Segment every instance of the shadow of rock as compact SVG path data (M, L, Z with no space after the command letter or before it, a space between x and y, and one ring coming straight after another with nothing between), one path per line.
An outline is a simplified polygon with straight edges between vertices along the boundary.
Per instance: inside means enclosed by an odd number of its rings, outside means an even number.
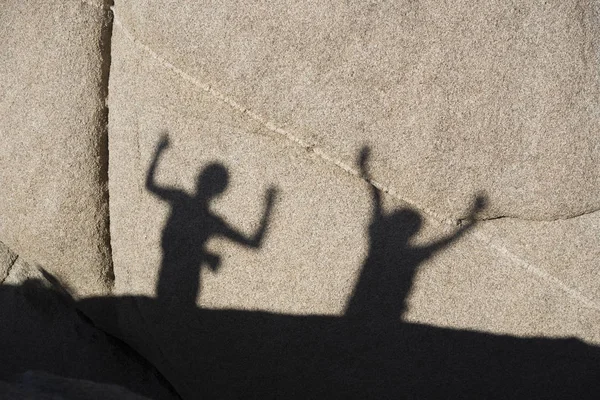
M70 298L48 286L48 281L30 278L17 285L0 284L0 380L11 381L18 375L34 370L50 372L61 377L116 385L155 399L173 399L177 397L170 385L152 365L125 343L99 329L75 307L75 302ZM61 392L68 399L66 385ZM41 392L34 395L26 398L38 398ZM2 396L12 393L6 390Z
M553 399L576 398L596 398L600 390L600 348L586 344L576 339L523 338L401 322L382 324L368 324L355 318L324 316L300 316L236 310L183 309L176 313L169 312L161 302L147 297L90 298L83 302L87 305L119 310L121 324L125 331L147 332L147 342L137 349L153 361L184 398L395 398L538 398ZM145 315L146 321L136 321L131 317ZM177 359L167 359L164 354L176 355Z
M15 382L9 383L0 381L0 397L5 400L23 400L27 399L46 400L148 400L150 399L144 396L138 395L120 386L109 384L102 384L87 380L73 379L66 378L38 371L29 371L18 378Z

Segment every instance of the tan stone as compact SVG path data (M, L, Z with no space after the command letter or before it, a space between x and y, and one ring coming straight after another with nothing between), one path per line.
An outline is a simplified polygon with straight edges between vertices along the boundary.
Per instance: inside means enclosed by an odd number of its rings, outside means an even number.
M20 254L52 271L78 295L106 293L112 283L112 276L108 238L108 224L106 182L106 115L105 102L107 71L105 67L109 12L101 1L83 2L78 0L62 1L11 1L3 1L0 7L0 136L2 142L0 149L0 237Z
M490 202L484 217L511 216L529 219L552 219L573 216L600 209L600 137L597 133L600 88L598 4L593 0L574 0L519 4L499 0L475 5L471 1L455 0L441 4L437 1L353 2L289 1L228 1L186 3L186 7L166 13L162 4L150 1L117 2L117 18L121 25L158 56L202 86L266 124L273 131L295 137L305 147L316 148L351 169L357 148L368 142L373 146L373 177L385 187L442 219L461 218L472 191L487 191Z
M8 1L0 7L0 126L4 143L0 151L0 236L26 257L54 272L77 297L108 293L115 278L112 296L91 297L76 304L160 367L184 398L305 394L309 397L396 397L407 392L427 399L436 388L453 398L466 392L478 397L519 392L522 397L580 397L597 392L597 347L580 342L600 344L600 281L597 277L600 175L597 124L599 90L598 1L572 0L525 5L494 1L478 6L466 1L339 2L233 1L186 3L167 12L163 3L117 1L112 50L108 54L110 13L104 1L73 1L43 3ZM49 287L48 275L25 264L0 243L0 279L3 295L18 305L25 298L50 311L58 307L34 281ZM13 365L21 360L53 366L53 353L42 346L38 353L14 351ZM72 329L69 321L49 327L63 349ZM107 144L105 99L110 61L110 140ZM18 314L20 308L7 305L0 312ZM28 337L30 319L17 326ZM110 192L110 244L108 232L108 184ZM474 223L474 219L513 217Z
M482 222L461 243L449 248L434 259L421 265L419 276L413 289L408 320L436 325L528 336L575 336L596 344L600 343L600 336L596 328L600 322L599 281L597 277L599 250L597 233L600 226L600 212L565 220L547 221L524 221L508 218Z

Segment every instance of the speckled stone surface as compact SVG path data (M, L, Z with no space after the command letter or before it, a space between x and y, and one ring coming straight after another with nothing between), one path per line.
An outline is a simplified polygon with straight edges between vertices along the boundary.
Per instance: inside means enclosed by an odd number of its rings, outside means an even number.
M102 2L62 1L10 1L0 3L0 138L2 142L0 149L0 238L27 259L52 271L79 296L107 293L112 285L111 263L108 242L108 210L106 186L106 112L105 105L107 70L103 70L108 44L109 14Z
M600 209L600 140L597 131L600 88L600 23L597 0L570 0L520 4L498 0L477 4L465 0L439 1L349 2L289 1L229 1L185 2L185 6L165 12L162 4L149 1L117 1L117 19L141 43L202 86L235 104L279 131L300 140L306 147L315 148L351 168L358 148L368 141L373 147L372 174L384 186L444 219L464 217L463 205L474 191L485 190L490 200L484 215L554 220Z

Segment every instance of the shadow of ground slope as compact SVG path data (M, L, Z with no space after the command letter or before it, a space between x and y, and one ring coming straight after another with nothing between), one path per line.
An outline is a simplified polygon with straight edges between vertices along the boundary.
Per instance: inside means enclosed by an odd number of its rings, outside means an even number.
M485 204L483 197L475 198L466 221L449 235L429 244L415 245L411 239L420 230L422 218L416 210L407 209L384 212L379 191L371 187L372 212L369 228L369 250L343 316L301 316L254 311L205 309L195 306L201 289L200 268L220 269L224 254L213 254L204 246L211 237L222 236L245 247L258 248L268 239L267 226L276 197L274 188L264 194L264 208L258 228L251 236L239 232L211 209L210 202L227 188L229 172L221 163L211 164L200 173L195 194L155 183L153 175L161 153L169 144L165 136L158 146L146 179L146 189L170 205L170 214L162 234L163 256L156 297L133 296L88 298L73 305L81 310L103 310L102 318L117 336L150 361L184 399L288 398L417 399L457 398L516 399L597 399L600 393L600 348L575 339L525 338L411 323L402 320L415 275L422 262L449 245L474 225L475 215ZM81 322L73 323L74 309L63 306L50 290L27 280L19 286L0 286L0 353L3 358L0 372L18 373L20 369L42 369L65 376L119 384L155 398L171 395L155 380L139 381L150 369L139 368L108 342L116 340ZM357 162L364 178L369 179L367 147L361 151ZM68 308L71 316L63 321L63 308Z
M154 336L139 350L151 359L184 398L386 398L391 399L412 398L419 399L442 398L492 398L597 399L600 392L600 348L586 344L576 339L523 338L401 322L382 324L367 324L361 319L325 316L301 316L234 310L185 309L177 313L169 312L160 301L147 297L89 298L85 305L118 309L132 327ZM145 316L145 322L131 319L139 312ZM176 359L163 359L162 354L175 355Z
M136 349L150 359L183 398L395 398L493 398L596 399L600 390L600 348L575 339L523 338L401 322L380 324L356 318L324 316L300 316L236 310L212 310L189 307L176 313L157 299L146 297L100 297L81 301L77 306L90 306L119 311L124 331L136 330ZM0 379L9 380L28 370L43 370L67 377L117 384L155 399L174 398L168 387L146 362L120 341L98 330L53 291L31 281L18 286L0 285Z
M91 321L76 309L75 302L65 293L61 293L50 286L49 282L41 279L27 279L19 284L0 284L0 381L21 381L24 373L28 373L30 384L32 371L46 371L58 376L49 380L47 375L33 374L47 384L57 381L58 377L118 385L154 399L173 399L177 398L172 388L157 370L128 345L94 326ZM83 387L92 383L70 381L66 379L57 384L50 385L53 389L43 394L50 396L58 386L62 389L54 395L64 398L98 398L88 393L89 397L80 394L81 397L68 395L69 389L76 386ZM7 396L11 393L3 386L0 397ZM120 392L118 388L110 390ZM32 395L26 398L38 398Z

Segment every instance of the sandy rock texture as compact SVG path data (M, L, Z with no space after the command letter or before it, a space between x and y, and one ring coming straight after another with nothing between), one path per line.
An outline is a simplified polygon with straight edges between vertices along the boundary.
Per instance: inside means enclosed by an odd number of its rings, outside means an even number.
M106 92L109 25L109 11L102 1L10 1L0 4L0 136L2 143L0 147L0 237L21 255L53 272L78 295L107 293L112 283L112 271L108 238L106 131Z
M123 354L78 311L120 338L155 365L183 398L398 398L409 393L417 398L458 397L497 398L588 398L600 391L600 264L600 137L597 132L600 107L600 3L596 0L569 0L528 3L496 0L489 2L414 0L355 2L229 0L175 3L116 0L113 8L106 1L8 1L0 5L0 238L38 267L33 268L0 244L1 318L8 362L0 363L2 371L47 370L65 377L146 387L138 393L173 395L144 368ZM71 357L74 347L82 364L54 361ZM110 375L99 380L96 367Z
M228 1L187 2L180 9L164 12L163 5L151 1L117 2L118 18L132 35L205 89L245 111L275 133L292 138L302 146L316 150L351 168L358 148L365 142L373 144L373 177L383 186L438 217L450 219L464 217L463 205L474 191L487 191L490 201L484 217L508 216L549 220L574 216L600 209L599 147L598 126L600 23L597 0L548 1L525 4L498 0L477 5L463 0L444 1L344 2L299 1L291 5L286 1Z
M369 248L368 228L372 211L369 185L357 176L356 160L361 147L353 140L354 147L347 157L331 158L321 148L303 147L304 139L295 140L249 108L239 108L246 102L225 96L220 89L237 81L223 77L213 82L200 73L222 64L207 62L205 70L195 70L187 64L230 54L225 50L239 42L230 37L244 26L232 22L228 40L191 40L192 34L217 34L191 19L178 32L166 25L153 36L142 32L162 17L149 5L138 18L129 3L117 3L113 42L113 59L110 87L110 175L112 238L118 293L151 295L156 293L174 203L148 189L147 180L152 160L156 159L155 186L183 191L191 198L196 190L196 178L209 163L219 162L229 173L228 191L214 198L210 205L230 225L249 235L258 227L269 188L274 187L280 192L270 218L266 239L259 250L209 233L200 245L220 256L219 271L199 267L200 285L192 289L199 304L212 307L267 309L276 312L342 314ZM597 335L586 321L598 320L597 280L592 278L596 269L598 212L576 218L549 222L521 221L509 218L480 223L469 233L424 262L420 267L434 291L427 290L424 298L439 296L438 301L420 301L436 304L429 312L474 328L526 334L539 334L540 325L523 321L558 321L547 334L576 334L598 341ZM487 187L475 178L468 180L471 190L462 186L460 197L447 196L436 204L449 204L458 212L439 215L427 211L430 197L424 195L414 208L424 220L420 236L424 244L451 234L455 229L445 217L466 215L476 194ZM384 134L371 136L370 178L376 186L388 188L377 167L393 146L381 146L390 138ZM438 178L437 174L404 170L392 176L418 184ZM402 192L389 190L383 195L390 210L408 207ZM490 158L471 155L483 163L479 170L487 174L493 169L487 162L504 165L501 145ZM476 216L494 215L499 199L487 188L487 205ZM571 196L565 188L577 179L574 171L563 185L555 174L555 196ZM567 136L591 151L598 137L585 130L578 139ZM595 188L581 183L577 189L587 193L576 206L597 200ZM544 25L539 27L547 38L555 30L542 31L561 15L549 5ZM254 84L259 95L263 74L275 73L276 64L262 74L249 76L243 84ZM235 7L222 5L218 20L223 24L238 14ZM276 13L264 11L264 18L255 24L283 24ZM290 100L298 101L298 107L311 105L316 96L288 95ZM581 172L589 175L588 184L598 178L597 166L590 164ZM597 150L588 157L573 153L568 157L585 164L598 156ZM223 46L200 57L195 52L208 43ZM304 18L308 27L319 22L307 6ZM493 307L475 314L487 317L475 324L473 307ZM535 202L546 213L551 207L541 206L553 196L543 195ZM156 154L162 136L169 135L169 146ZM379 52L383 53L392 45L380 37ZM247 31L247 36L259 40L268 33ZM457 296L470 305L463 308L450 302ZM405 31L390 27L390 41ZM578 16L594 11L581 3ZM525 36L531 26L524 24L518 35ZM325 121L344 121L333 113ZM309 41L309 34L296 36L297 41ZM560 250L561 257L548 257L549 252ZM447 265L443 268L428 268L428 263ZM283 96L283 91L271 90L268 95ZM466 160L462 157L454 157L453 166ZM477 29L473 21L463 29ZM242 62L231 55L228 63ZM322 130L324 141L332 131ZM181 55L174 57L173 49L181 49ZM511 210L522 212L516 202ZM169 41L180 36L178 45ZM471 110L479 114L479 104ZM446 173L454 173L447 163ZM542 304L533 306L539 296ZM181 227L192 232L196 227ZM506 18L497 10L497 18ZM524 53L523 60L533 60ZM554 64L547 68L564 68ZM458 182L447 176L447 182Z

